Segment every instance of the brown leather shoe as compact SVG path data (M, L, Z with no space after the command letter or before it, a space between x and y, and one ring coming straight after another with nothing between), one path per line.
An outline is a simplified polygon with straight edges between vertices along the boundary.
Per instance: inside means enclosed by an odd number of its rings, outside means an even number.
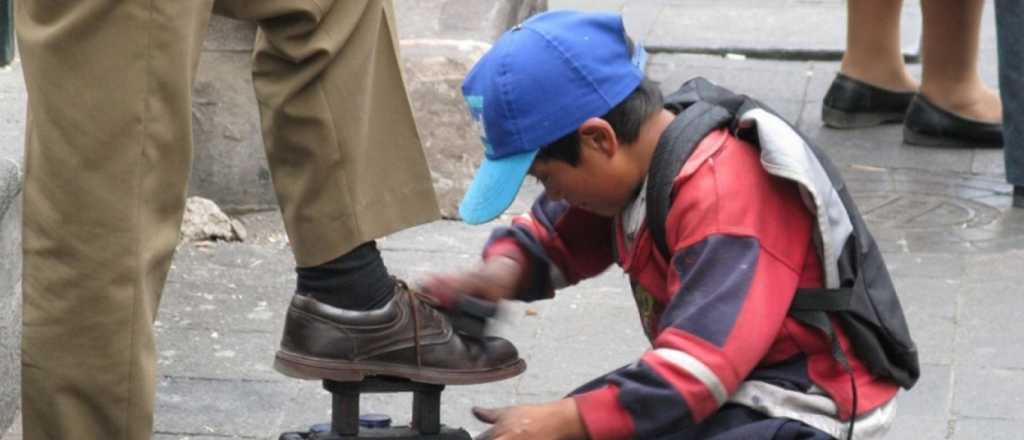
M527 367L515 348L508 340L494 337L478 339L456 333L445 316L421 300L418 295L399 280L393 300L383 308L371 311L352 311L336 308L304 295L295 294L287 313L281 347L277 353L274 365L276 370L288 376L306 379L325 379L348 382L361 380L367 376L393 376L420 382L440 384L474 384L492 382L518 375Z

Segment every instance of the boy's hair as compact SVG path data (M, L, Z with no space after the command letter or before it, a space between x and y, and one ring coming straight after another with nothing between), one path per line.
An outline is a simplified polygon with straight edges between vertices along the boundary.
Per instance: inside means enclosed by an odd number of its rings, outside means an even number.
M641 128L648 118L663 108L663 97L657 83L645 77L640 85L625 99L600 118L608 122L614 131L619 142L628 144L636 141L639 136ZM542 148L535 158L539 160L560 160L574 167L579 163L580 153L579 135L577 131L573 130L569 134Z

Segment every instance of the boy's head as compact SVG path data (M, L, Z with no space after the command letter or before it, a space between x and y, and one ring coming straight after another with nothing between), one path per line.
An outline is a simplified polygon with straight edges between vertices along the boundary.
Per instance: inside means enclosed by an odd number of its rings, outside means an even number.
M606 175L616 168L612 161L620 144L630 144L635 141L646 118L661 108L661 96L656 86L645 79L642 68L644 53L627 38L620 15L557 11L538 15L504 34L473 68L463 83L463 93L479 128L485 149L485 158L460 207L460 214L466 222L476 224L488 221L501 214L511 204L528 172L543 182L550 195L567 198L569 202L600 214L614 214L622 198L631 195L636 188L623 188Z

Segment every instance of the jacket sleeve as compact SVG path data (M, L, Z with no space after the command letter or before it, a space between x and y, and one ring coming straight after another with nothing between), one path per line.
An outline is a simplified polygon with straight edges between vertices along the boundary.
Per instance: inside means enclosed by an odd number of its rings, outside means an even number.
M530 301L553 297L555 289L572 285L583 279L598 275L613 263L613 220L572 207L563 201L552 201L542 194L535 202L529 212L515 218L510 226L496 228L482 253L485 260L497 255L504 255L517 260L527 268L520 292L516 295L516 299Z

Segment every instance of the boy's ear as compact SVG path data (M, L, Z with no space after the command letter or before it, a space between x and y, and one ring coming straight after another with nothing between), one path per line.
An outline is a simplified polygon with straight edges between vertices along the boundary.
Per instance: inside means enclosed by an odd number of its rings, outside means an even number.
M617 153L619 146L618 140L614 130L606 120L596 117L592 117L583 122L578 129L581 149L590 148L610 157Z

